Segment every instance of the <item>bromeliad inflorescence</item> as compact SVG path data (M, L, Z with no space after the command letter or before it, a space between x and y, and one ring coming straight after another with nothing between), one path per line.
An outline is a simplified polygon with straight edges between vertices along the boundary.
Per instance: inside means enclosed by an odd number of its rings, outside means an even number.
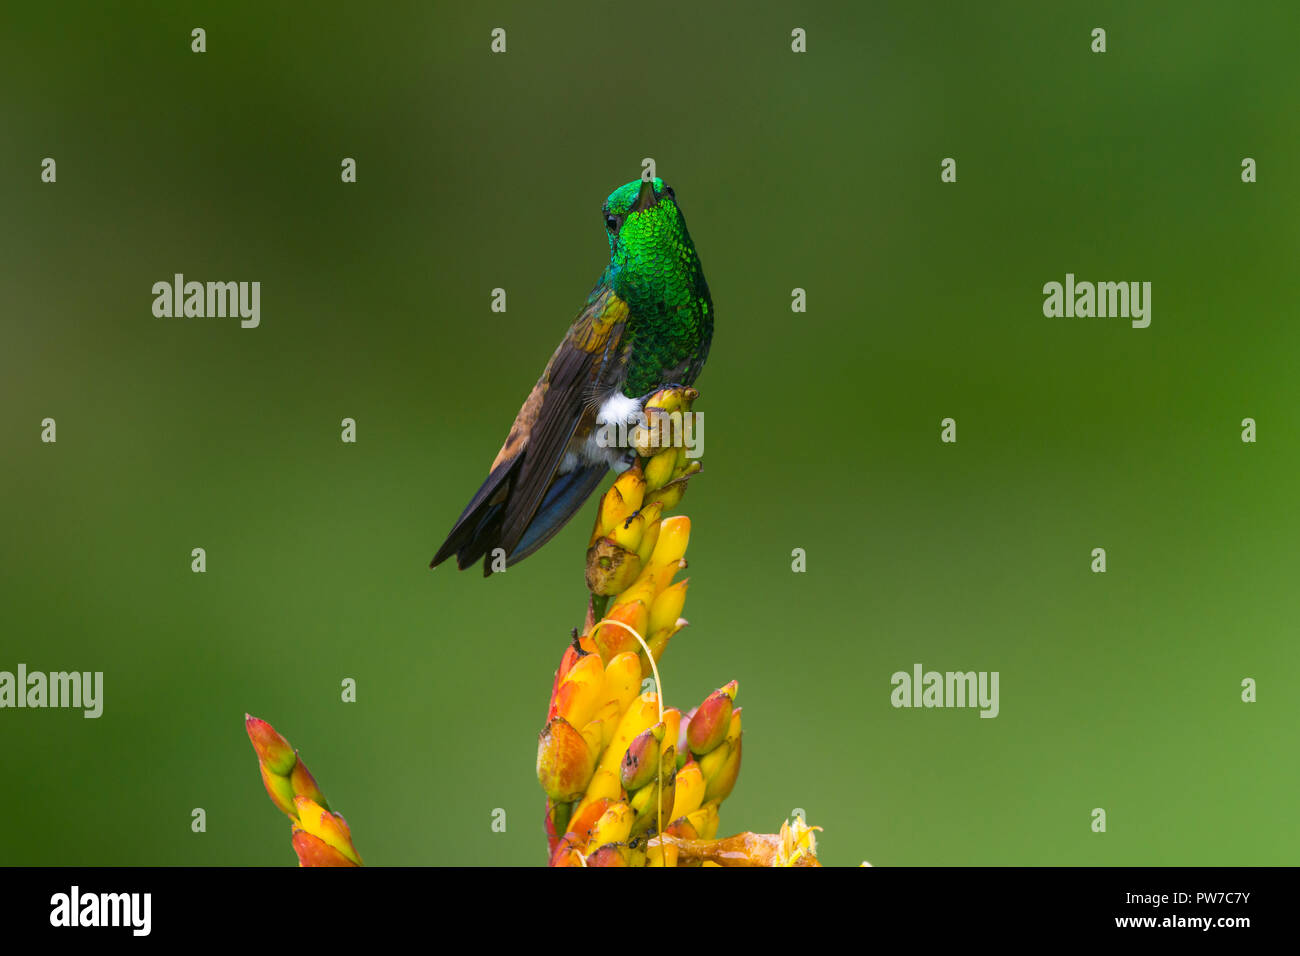
M748 833L717 840L720 806L737 782L742 754L741 708L733 706L739 685L730 681L689 712L663 707L657 665L670 639L688 623L681 616L689 580L673 581L683 568L691 524L686 516L662 517L663 511L679 504L688 479L701 469L681 445L666 447L654 440L667 430L654 423L689 414L697 391L673 386L654 394L645 405L651 427L639 429L634 439L637 460L603 496L587 554L586 579L591 594L583 633L565 651L553 685L546 726L539 736L537 773L547 797L546 827L552 866L716 865L721 866L817 865L813 829L799 819L774 836ZM642 680L654 676L654 689L639 693Z
M290 818L292 845L299 858L300 867L338 867L361 866L362 860L352 843L349 827L341 814L333 812L310 772L287 740L265 721L245 714L246 730L257 755L264 784L272 802Z

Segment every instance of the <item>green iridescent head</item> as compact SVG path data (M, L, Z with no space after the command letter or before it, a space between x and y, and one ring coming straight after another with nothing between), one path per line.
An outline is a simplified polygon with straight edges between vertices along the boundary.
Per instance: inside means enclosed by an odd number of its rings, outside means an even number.
M671 218L681 221L680 213L676 206L674 191L657 177L652 180L635 180L620 187L610 194L602 209L612 254L622 245L633 244L650 235L656 227ZM664 208L659 210L658 205L666 200Z
M635 299L644 295L659 294L671 300L695 291L696 279L702 282L699 261L672 189L660 178L629 182L610 194L602 208L610 246L611 266L616 272L615 287L626 298Z

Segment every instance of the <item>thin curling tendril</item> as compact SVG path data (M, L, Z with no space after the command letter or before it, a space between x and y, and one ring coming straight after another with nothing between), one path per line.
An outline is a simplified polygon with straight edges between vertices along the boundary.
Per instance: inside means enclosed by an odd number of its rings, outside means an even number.
M649 661L656 689L658 710L658 722L663 724L664 716L664 693L654 656L644 639L634 628L620 621L609 619L603 619L598 626L613 625L622 628L632 635L644 650ZM655 796L657 813L656 817L657 833L662 833L663 790L662 769L663 759L658 759L656 773L658 792Z

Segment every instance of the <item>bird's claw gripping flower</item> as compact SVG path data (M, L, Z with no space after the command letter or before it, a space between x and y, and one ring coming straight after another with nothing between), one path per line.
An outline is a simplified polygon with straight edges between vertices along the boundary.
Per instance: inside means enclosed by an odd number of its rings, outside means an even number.
M361 866L362 861L352 842L349 828L342 815L331 811L325 797L296 751L269 723L246 714L246 730L257 755L263 782L273 803L290 818L292 844L302 866Z
M681 617L689 580L673 580L684 567L691 526L688 517L664 517L680 500L689 478L700 471L700 461L687 458L684 448L654 443L653 427L633 433L638 458L601 499L587 554L586 581L592 595L584 633L566 649L554 682L546 726L539 736L538 777L548 798L546 823L552 866L817 865L812 833L801 821L777 834L744 833L718 841L719 807L737 783L742 753L741 709L734 705L739 685L733 680L712 693L688 715L662 705L658 689L639 694L641 681L652 675L671 637L688 623ZM661 389L645 403L651 423L689 412L697 391L681 387Z

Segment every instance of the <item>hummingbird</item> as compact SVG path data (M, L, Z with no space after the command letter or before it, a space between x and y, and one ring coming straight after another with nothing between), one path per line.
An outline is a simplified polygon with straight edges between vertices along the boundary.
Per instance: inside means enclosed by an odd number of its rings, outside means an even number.
M609 244L609 263L521 407L485 481L467 504L431 562L433 568L454 555L461 571L483 558L484 577L493 573L494 556L504 555L507 568L536 552L570 520L610 470L623 471L635 461L635 453L597 438L607 427L640 422L644 402L662 387L692 385L706 361L713 330L713 306L701 265L673 190L658 178L631 181L610 193L601 212Z

